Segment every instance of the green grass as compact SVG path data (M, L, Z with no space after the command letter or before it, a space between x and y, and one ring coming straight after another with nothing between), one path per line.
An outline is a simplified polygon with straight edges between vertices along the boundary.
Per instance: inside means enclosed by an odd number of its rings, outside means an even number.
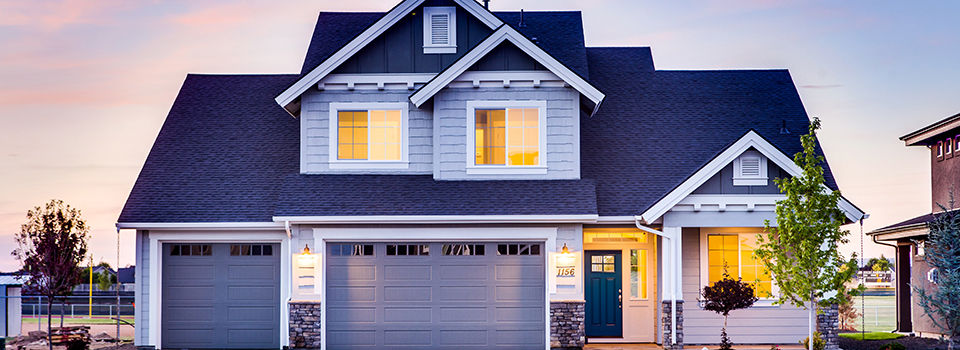
M898 339L904 336L901 334L882 332L871 332L863 334L859 333L843 333L839 334L839 336L855 340L891 340Z
M103 318L92 318L80 317L76 318L66 317L64 319L64 324L79 325L104 324L115 324L116 320L103 316ZM22 320L23 323L28 323L35 324L40 320L45 325L47 321L45 317L36 318L30 317L24 317ZM135 322L133 316L123 316L121 319L132 324ZM57 315L52 320L53 325L59 325L60 319ZM125 323L121 322L122 326Z
M870 332L890 332L896 328L896 317L895 296L864 296L865 331ZM861 308L861 300L859 296L854 298L854 306L859 312ZM855 323L857 331L861 330L861 319L858 319Z

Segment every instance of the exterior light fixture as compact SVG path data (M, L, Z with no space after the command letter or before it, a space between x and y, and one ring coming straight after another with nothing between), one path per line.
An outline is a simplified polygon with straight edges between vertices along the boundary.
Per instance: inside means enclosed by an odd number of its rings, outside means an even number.
M566 255L571 253L570 252L565 242L562 248L561 253Z
M309 247L306 243L301 253L297 259L299 266L304 267L312 267L314 264L314 259L310 251Z
M302 251L302 254L305 255L309 255L311 254L310 251L308 244L305 244L305 246Z

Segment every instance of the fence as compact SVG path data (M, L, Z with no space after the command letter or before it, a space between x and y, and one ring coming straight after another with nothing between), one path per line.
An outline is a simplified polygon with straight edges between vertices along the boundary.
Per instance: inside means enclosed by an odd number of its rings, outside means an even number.
M7 318L7 322L18 322L17 326L12 328L15 332L5 336L15 336L17 332L21 334L26 334L31 331L47 331L47 317L51 318L53 328L59 326L60 322L59 318L63 317L65 325L82 325L91 327L91 333L106 333L112 337L118 335L122 339L132 339L134 321L133 316L135 307L132 296L120 296L120 305L117 305L117 296L92 296L92 302L90 296L71 296L54 298L53 305L47 305L47 298L42 296L26 295L20 296L12 295L10 296L0 296L0 301L9 307L6 309L7 315L0 315ZM120 327L116 327L119 321Z

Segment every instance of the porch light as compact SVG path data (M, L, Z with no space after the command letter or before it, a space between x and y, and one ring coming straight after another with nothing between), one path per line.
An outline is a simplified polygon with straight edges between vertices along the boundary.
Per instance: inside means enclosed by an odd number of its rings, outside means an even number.
M302 251L299 255L297 259L298 265L301 267L313 267L314 259L310 251L309 247L306 243Z
M561 254L567 255L571 254L565 242L561 250Z
M310 251L308 244L305 244L305 247L303 249L301 254L305 255L309 255L311 254Z

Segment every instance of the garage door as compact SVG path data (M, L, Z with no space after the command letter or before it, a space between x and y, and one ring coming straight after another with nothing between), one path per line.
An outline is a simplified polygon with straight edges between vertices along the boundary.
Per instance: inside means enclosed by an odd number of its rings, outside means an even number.
M192 243L188 244L164 244L162 264L161 344L163 348L279 348L279 247L275 244L256 244L244 243L228 244Z
M346 243L327 245L327 251L326 328L328 349L383 348L417 348L446 349L479 348L540 349L545 347L546 327L544 254L541 243L402 243Z

